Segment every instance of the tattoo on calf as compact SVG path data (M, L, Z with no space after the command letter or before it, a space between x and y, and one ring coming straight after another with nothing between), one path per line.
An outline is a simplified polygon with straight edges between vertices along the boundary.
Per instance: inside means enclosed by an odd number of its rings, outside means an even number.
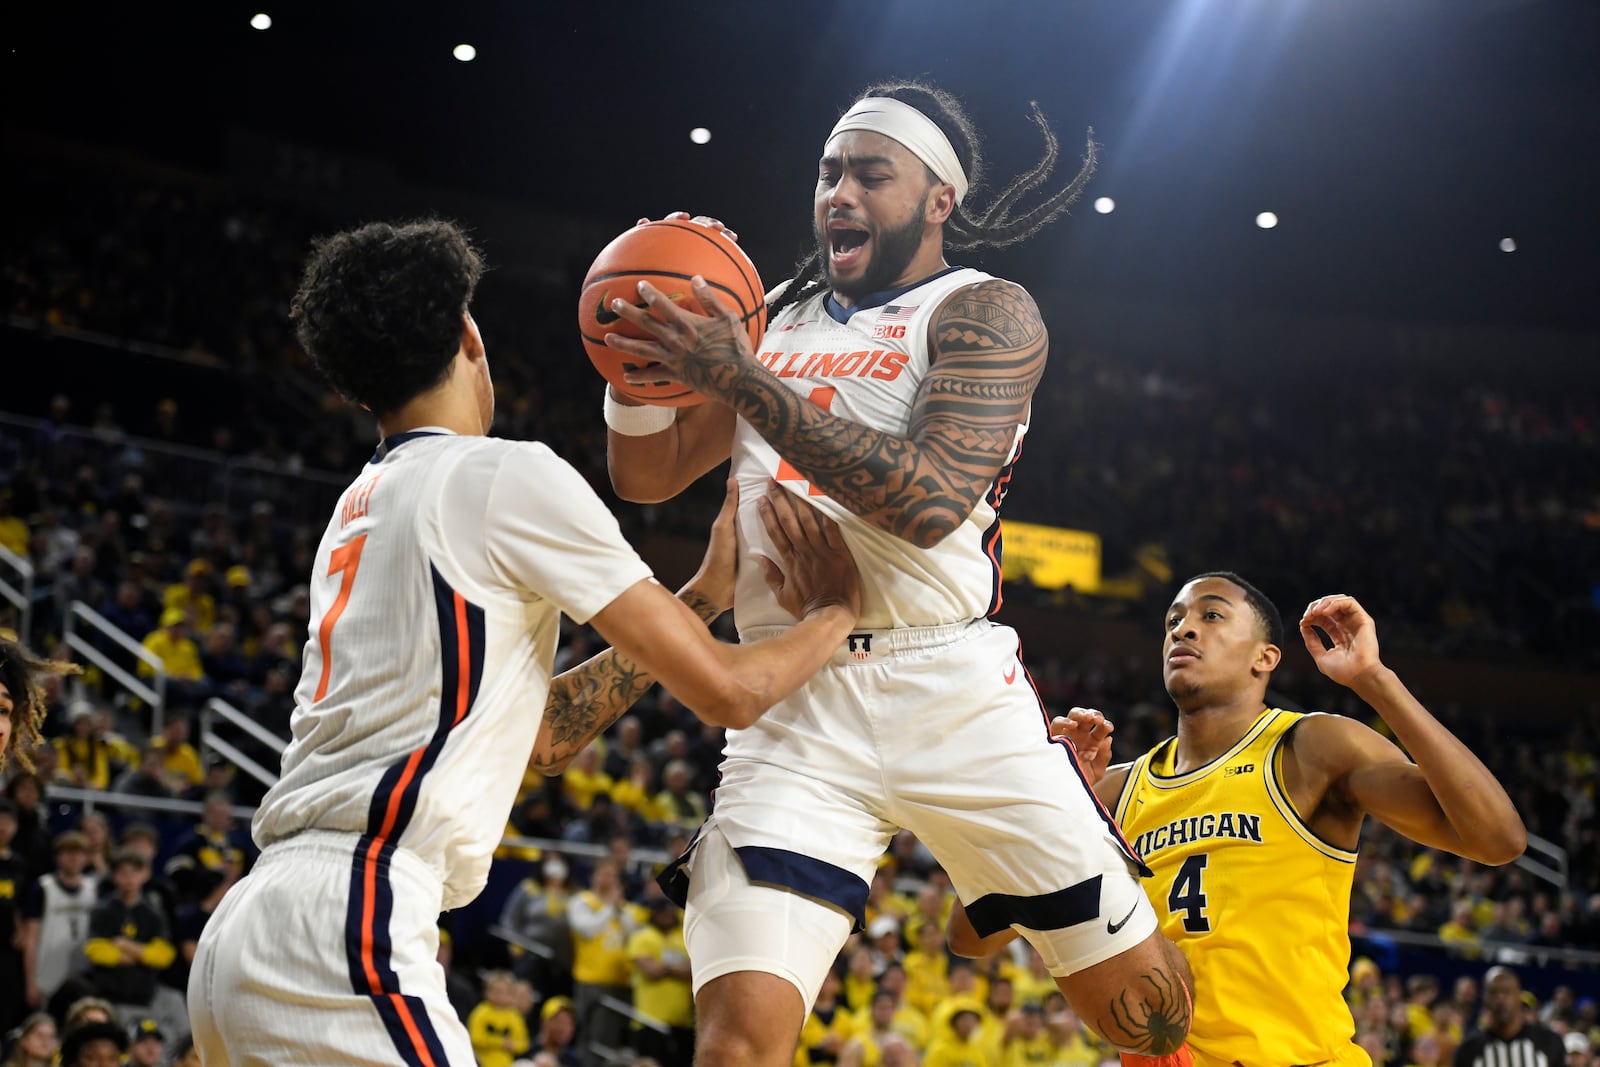
M1119 1048L1150 1056L1162 1056L1174 1053L1183 1044L1190 1025L1190 998L1180 984L1182 979L1160 968L1140 976L1138 981L1111 1000L1106 1010L1095 1022L1096 1030Z

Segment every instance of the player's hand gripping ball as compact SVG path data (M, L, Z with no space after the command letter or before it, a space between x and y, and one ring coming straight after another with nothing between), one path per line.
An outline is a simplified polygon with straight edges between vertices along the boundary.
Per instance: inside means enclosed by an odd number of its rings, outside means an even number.
M637 286L644 280L696 312L707 313L691 294L690 279L697 274L738 314L748 330L753 348L758 345L767 325L764 289L754 266L736 242L720 230L683 219L667 219L638 225L613 240L598 254L583 283L578 312L581 337L589 358L617 393L648 404L664 406L687 406L703 403L704 397L680 383L629 385L623 375L636 367L634 358L605 345L605 335L614 332L644 339L650 338L611 309L611 301L620 298L644 308Z

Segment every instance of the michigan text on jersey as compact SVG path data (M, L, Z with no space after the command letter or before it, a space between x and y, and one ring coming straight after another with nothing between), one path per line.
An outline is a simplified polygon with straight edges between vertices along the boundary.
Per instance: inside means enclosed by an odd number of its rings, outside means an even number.
M1259 815L1240 812L1204 813L1179 819L1141 834L1134 842L1136 853L1146 858L1167 848L1207 839L1222 838L1236 839L1256 844L1262 844Z

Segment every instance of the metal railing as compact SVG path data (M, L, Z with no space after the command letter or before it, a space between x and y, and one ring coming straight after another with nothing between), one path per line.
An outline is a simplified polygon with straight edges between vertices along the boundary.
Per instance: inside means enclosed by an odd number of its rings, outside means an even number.
M1515 865L1550 883L1558 889L1565 890L1568 883L1568 854L1565 849L1545 838L1529 833L1527 837L1527 847L1523 855L1514 861Z
M134 697L151 707L151 733L160 734L164 722L167 674L163 662L142 645L82 601L74 601L69 608L64 627L64 643L85 660L95 666ZM153 675L148 684L119 664L79 632L80 624L84 624L126 651L152 670Z
M1448 942L1434 934L1395 929L1368 928L1364 936L1388 939L1396 944L1441 951L1449 954L1477 958L1490 962L1512 965L1555 965L1567 968L1600 968L1600 951L1494 940L1484 940L1468 943Z
M13 552L4 546L0 546L0 563L16 575L16 585L6 578L0 578L0 597L13 605L18 611L18 638L25 646L30 643L35 571L31 561Z
M276 785L280 777L217 733L215 726L219 719L241 730L280 756L288 744L287 740L262 727L243 712L220 698L211 698L205 704L200 717L199 748L202 757L214 752L226 758L238 768L268 787Z
M205 805L199 801L168 799L104 790L94 790L53 784L48 787L46 799L51 803L62 802L82 804L85 813L91 813L98 807L127 808L165 813L200 816ZM248 823L255 814L255 808L233 805L229 809L234 818Z

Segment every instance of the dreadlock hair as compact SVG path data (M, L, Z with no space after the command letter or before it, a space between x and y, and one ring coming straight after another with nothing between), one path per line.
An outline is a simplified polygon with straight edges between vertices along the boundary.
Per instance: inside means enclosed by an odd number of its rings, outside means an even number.
M950 143L968 179L969 193L964 204L957 205L945 224L945 246L956 250L1005 247L1027 239L1064 214L1080 195L1096 169L1097 147L1089 130L1083 165L1072 179L1024 211L1018 206L1026 195L1040 188L1053 174L1060 155L1059 142L1037 102L1030 102L1032 120L1044 138L1044 154L1031 169L1014 179L981 214L972 205L971 193L982 180L983 162L978 133L960 103L950 94L922 80L883 81L869 86L855 98L889 97L915 108L938 126ZM821 251L814 247L796 264L794 277L769 308L768 322L789 306L814 293L826 278ZM929 169L930 178L939 180Z
M1272 644L1282 649L1284 645L1285 628L1280 613L1271 600L1258 588L1232 571L1213 571L1194 575L1184 585L1207 578L1216 578L1231 582L1242 590L1249 605L1256 616L1264 637Z
M0 769L4 768L9 756L15 755L20 766L30 772L35 770L30 751L42 741L41 727L46 711L42 679L45 675L65 675L82 673L76 664L38 657L19 642L0 637L0 681L8 691L12 704L10 718L12 729L8 743L0 753Z

